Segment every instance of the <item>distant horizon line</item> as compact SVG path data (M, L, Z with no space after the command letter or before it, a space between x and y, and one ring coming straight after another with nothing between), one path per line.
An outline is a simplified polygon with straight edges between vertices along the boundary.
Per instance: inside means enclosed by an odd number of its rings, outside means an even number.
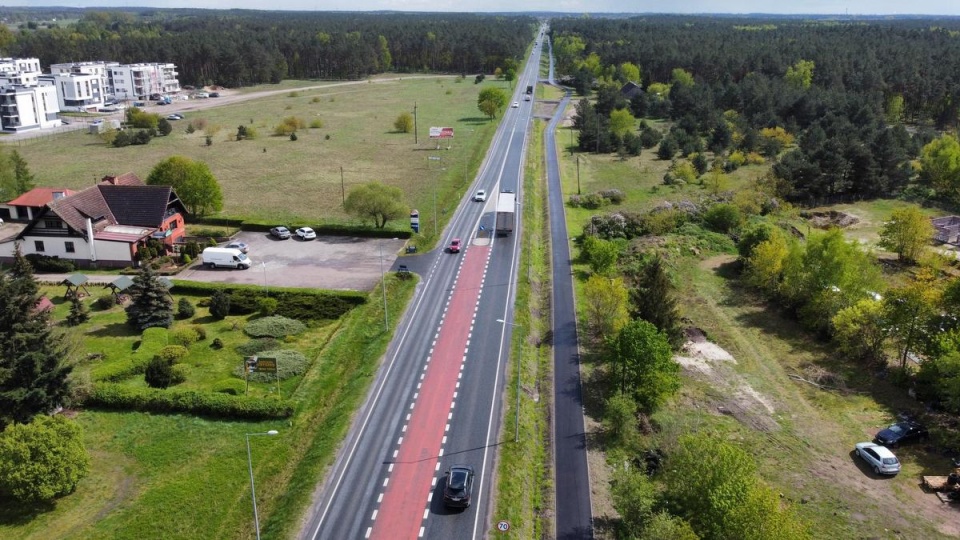
M311 9L283 8L265 9L234 7L157 7L148 5L94 6L84 7L64 5L0 5L0 10L16 8L28 9L103 10L145 9L170 11L178 10L231 11L323 13L327 12L350 13L429 13L447 14L451 13L474 14L501 14L582 15L630 15L634 16L653 15L687 16L756 17L762 18L781 17L812 17L873 18L960 18L960 14L904 13L818 13L734 12L669 12L647 11L640 12L626 11L560 11L540 10L518 11L501 10L481 11L440 11L385 9L360 10L352 9Z

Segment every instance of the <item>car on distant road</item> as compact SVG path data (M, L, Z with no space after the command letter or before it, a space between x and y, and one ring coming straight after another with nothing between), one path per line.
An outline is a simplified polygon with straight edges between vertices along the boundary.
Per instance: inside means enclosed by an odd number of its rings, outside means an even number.
M519 106L519 102L516 102L516 101L512 103L511 107L514 108L518 108Z
M459 253L461 250L461 240L458 238L454 238L451 242L447 250L451 253Z
M524 101L529 101L531 100L531 96L528 94L524 96Z
M291 236L291 232L287 227L283 226L278 226L270 229L270 234L275 237L279 239L289 239Z
M92 121L91 124L96 125L102 124L104 120L100 119L96 119Z
M482 202L486 201L487 197L485 190L478 190L475 194L473 198L473 200L478 202Z
M184 118L183 115L174 113L176 114L171 114L167 116L167 120L173 121L180 120Z
M915 442L929 439L929 432L922 424L912 421L897 422L879 432L874 439L874 443L889 447L896 447L901 444Z
M876 474L896 475L900 472L901 468L900 462L892 452L886 447L870 442L862 442L855 445L855 454L865 461Z
M246 254L249 252L249 247L246 243L237 241L238 242L230 242L224 247L232 249L237 249Z
M315 239L317 235L313 229L309 227L302 227L295 231L296 236L302 240L310 240Z
M210 98L216 98L220 97L220 94L217 92L213 92L209 93L209 95Z
M475 475L473 467L466 465L452 465L445 474L446 478L443 494L443 499L445 506L456 508L469 508L471 501L472 489Z

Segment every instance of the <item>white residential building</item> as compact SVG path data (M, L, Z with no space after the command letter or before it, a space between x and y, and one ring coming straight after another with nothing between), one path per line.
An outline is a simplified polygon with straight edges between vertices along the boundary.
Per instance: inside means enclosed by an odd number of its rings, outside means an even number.
M0 85L0 125L3 131L20 131L41 128L51 128L61 125L58 115L59 108L56 90L53 86L46 86Z
M180 86L177 76L176 65L168 63L149 63L131 64L107 63L109 84L113 94L119 100L149 100L150 96L158 94L162 95L179 92Z
M81 111L94 110L105 105L107 98L103 83L103 78L95 74L73 73L55 73L40 75L40 84L55 86L60 111Z

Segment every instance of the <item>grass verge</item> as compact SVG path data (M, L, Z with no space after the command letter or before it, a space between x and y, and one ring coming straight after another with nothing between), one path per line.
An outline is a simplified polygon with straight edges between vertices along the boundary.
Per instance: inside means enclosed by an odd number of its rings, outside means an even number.
M520 273L515 307L516 327L513 334L512 357L521 363L519 443L502 446L498 465L495 521L507 520L511 527L511 538L542 538L551 536L553 521L545 517L545 511L551 502L550 457L549 441L552 386L551 381L553 349L545 337L551 330L549 224L543 164L543 122L537 120L531 133L531 144L524 177L525 199L536 203L523 206L523 231ZM507 431L516 425L511 421L517 414L517 370L510 368L508 406L504 408L506 421L502 424ZM505 433L500 439L508 439Z

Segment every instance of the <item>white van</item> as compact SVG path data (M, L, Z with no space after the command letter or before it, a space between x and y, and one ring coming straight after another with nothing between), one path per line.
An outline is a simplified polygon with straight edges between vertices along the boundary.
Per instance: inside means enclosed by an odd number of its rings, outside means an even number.
M229 248L207 247L202 253L202 264L210 268L225 267L243 269L248 269L253 264L247 256L238 249Z

